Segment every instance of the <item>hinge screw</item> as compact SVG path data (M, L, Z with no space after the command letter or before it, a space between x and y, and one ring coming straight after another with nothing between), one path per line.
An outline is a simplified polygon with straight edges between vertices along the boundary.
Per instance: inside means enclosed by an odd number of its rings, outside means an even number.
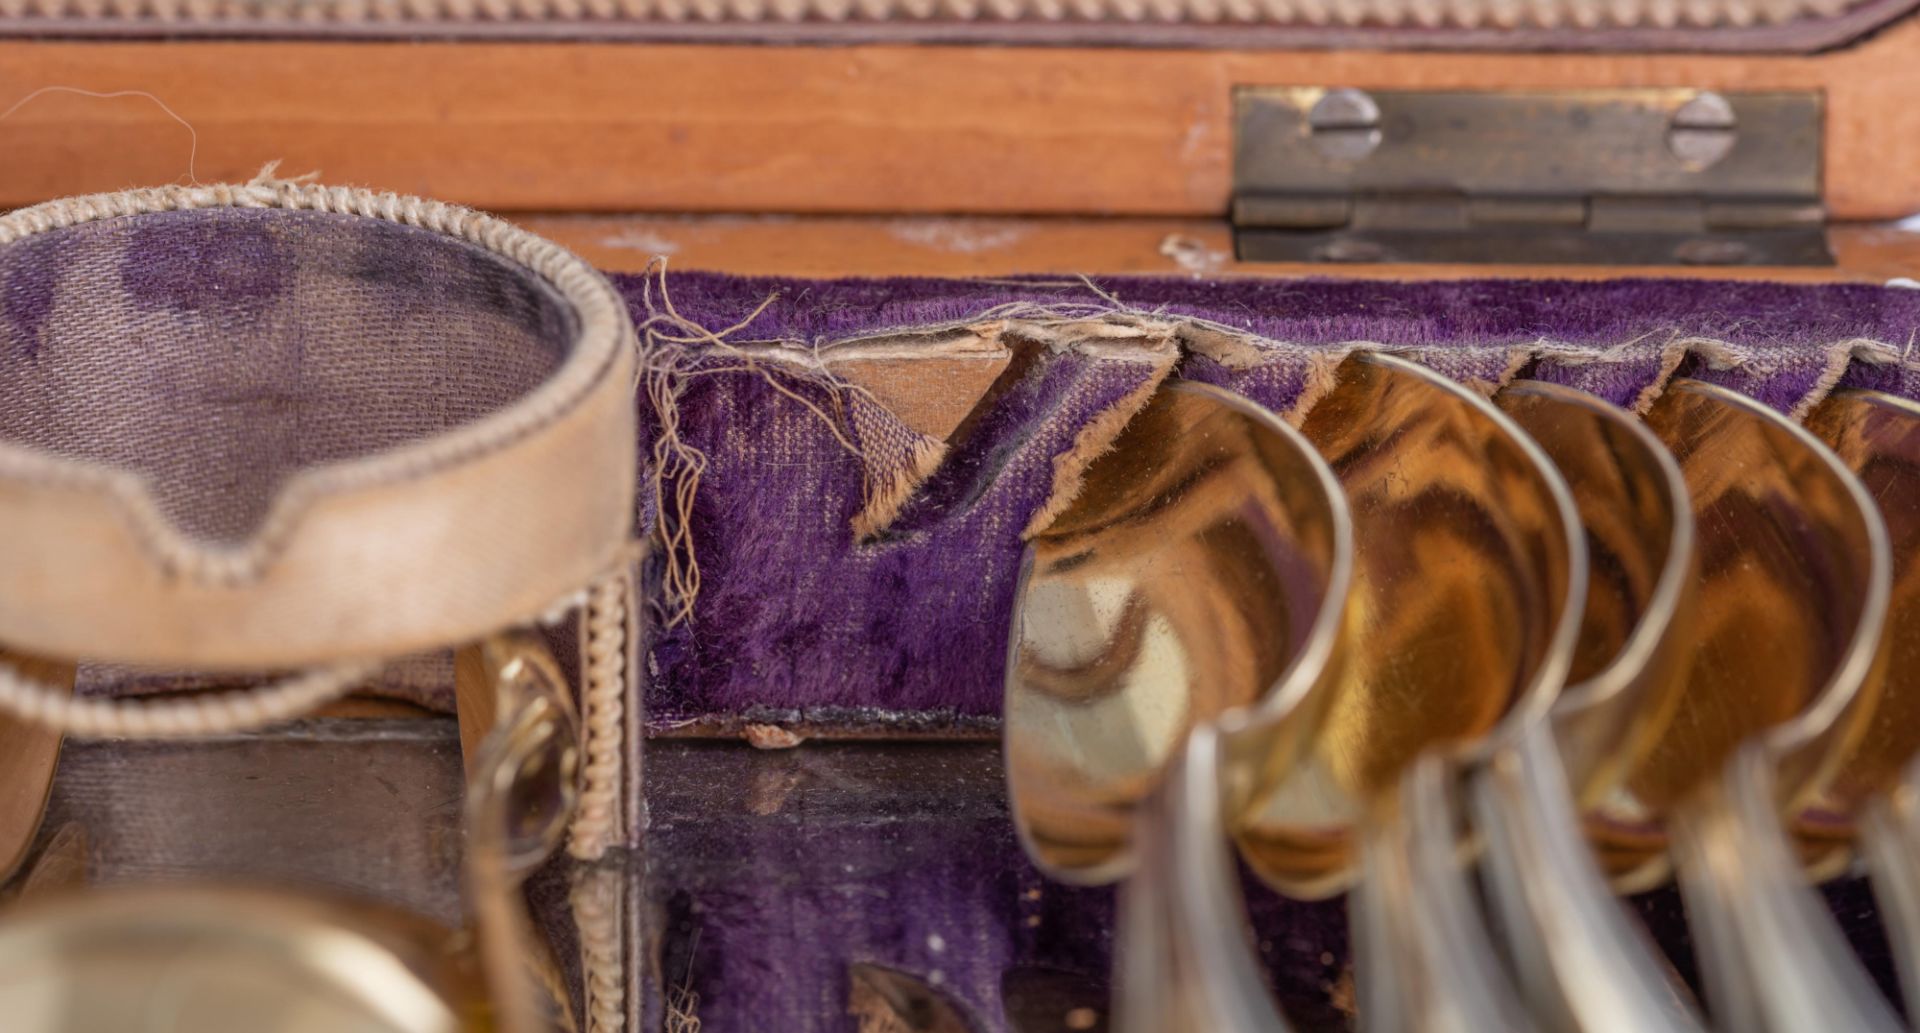
M1684 103L1673 115L1668 134L1668 145L1673 154L1690 170L1699 171L1716 164L1732 150L1737 138L1735 116L1731 106L1724 96L1710 91L1703 91Z
M1366 157L1378 147L1382 138L1379 107L1372 97L1359 89L1337 88L1326 92L1308 112L1308 122L1315 147L1324 157L1344 161L1355 161Z

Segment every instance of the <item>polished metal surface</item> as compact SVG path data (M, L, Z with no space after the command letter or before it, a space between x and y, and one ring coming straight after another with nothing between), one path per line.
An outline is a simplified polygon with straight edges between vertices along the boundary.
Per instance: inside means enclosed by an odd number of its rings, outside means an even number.
M1286 774L1321 729L1338 658L1352 564L1352 530L1338 484L1302 437L1265 410L1216 389L1182 384L1160 393L1090 474L1075 504L1032 542L1017 605L1008 681L1007 746L1011 799L1023 841L1042 868L1073 881L1093 881L1136 866L1124 895L1116 1021L1122 1030L1279 1029L1279 1020L1256 979L1215 993L1212 978L1249 971L1247 944L1229 931L1240 922L1231 883L1229 824L1245 805ZM1186 898L1195 878L1216 898L1195 910ZM1242 1026L1236 1008L1254 1009L1265 1025ZM1216 752L1215 723L1225 728L1235 747ZM1198 782L1184 774L1196 755L1207 767ZM1116 824L1120 835L1100 843L1100 831Z
M1693 603L1697 579L1696 533L1683 472L1658 439L1634 416L1581 391L1545 383L1519 382L1498 393L1495 403L1541 446L1568 483L1581 519L1588 556L1587 594L1568 684L1552 705L1551 720L1556 748L1582 802L1605 798L1636 759L1631 745L1640 726L1661 727L1686 688L1684 661L1693 630Z
M570 684L538 635L514 630L474 645L456 671L467 722L485 725L470 752L465 790L466 852L459 865L459 823L439 824L463 796L458 781L443 776L452 736L423 743L411 723L384 737L375 729L340 741L314 734L316 770L278 766L264 788L220 778L222 761L247 761L265 740L246 735L215 744L84 745L73 754L75 782L90 759L106 760L104 789L140 783L158 794L123 802L111 791L82 811L57 800L44 846L11 905L0 912L0 1009L25 1033L170 1033L177 1030L264 1033L444 1033L479 1028L511 1033L548 1033L575 1028L562 972L529 919L521 884L557 847L573 812L579 736ZM362 775L385 791L326 821L327 807ZM164 774L172 761L185 761L186 781L168 781ZM415 828L426 836L425 856L409 856ZM314 849L286 848L302 834L320 837ZM340 772L357 755L377 763ZM155 874L128 878L144 865Z
M1358 90L1312 86L1248 86L1235 91L1233 217L1237 257L1253 261L1828 265L1819 175L1824 102L1817 92L1718 92L1680 87L1546 91Z
M1291 896L1327 896L1351 886L1355 873L1355 828L1384 799L1412 758L1430 749L1462 751L1494 732L1544 716L1570 667L1587 571L1574 504L1539 448L1484 400L1422 366L1389 355L1362 354L1343 363L1336 387L1308 413L1301 431L1325 456L1347 494L1354 521L1355 565L1344 661L1334 667L1328 714L1287 780L1240 819L1241 848L1256 873Z
M464 1029L452 1002L464 986L470 999L480 993L472 972L461 969L449 931L414 916L359 903L228 887L191 889L167 887L107 890L25 903L0 923L0 1010L9 1029L49 1033L456 1033Z
M1293 744L1315 737L1314 683L1330 649L1337 614L1323 613L1331 584L1343 578L1347 523L1336 483L1303 442L1271 414L1223 390L1179 383L1156 394L1107 454L1094 462L1074 503L1029 543L1013 620L1004 718L1010 800L1026 850L1048 874L1071 882L1109 882L1131 869L1133 816L1193 727L1243 709L1286 718L1262 742L1254 763L1284 757Z
M1578 391L1521 382L1486 403L1424 368L1392 356L1358 355L1295 432L1232 395L1192 385L1166 389L1089 476L1084 495L1033 542L1013 631L1004 760L1016 832L1050 874L1078 883L1131 874L1122 898L1112 1027L1122 1033L1275 1033L1304 1027L1275 1004L1239 891L1235 848L1271 883L1306 898L1353 888L1359 1011L1367 1033L1691 1033L1705 1024L1612 898L1599 861L1636 888L1665 880L1668 853L1677 860L1718 1029L1734 1033L1900 1030L1810 887L1858 849L1871 865L1911 996L1920 985L1920 711L1904 675L1920 655L1920 407L1867 392L1838 392L1798 428L1746 398L1684 379L1671 385L1643 426ZM523 882L561 843L581 759L568 681L538 636L516 632L467 647L456 663L465 785L446 721L339 738L326 721L286 732L301 762L269 769L249 759L264 739L68 748L61 773L96 798L15 809L42 828L24 878L0 882L0 1011L34 1033L199 1029L545 1033L573 1022L556 961L523 905ZM755 970L818 974L820 959L753 956L755 911L785 922L791 894L825 895L803 935L832 941L824 1021L949 1033L1105 1030L1105 983L1094 970L1054 971L1023 952L1054 941L1065 889L993 854L1012 849L995 763L957 747L804 749L709 763L718 746L680 744L667 753L682 781L661 788L645 866L673 876L633 909L648 924L646 973L698 1016L698 991ZM968 903L943 911L910 876L945 863L958 900L992 899L980 926ZM303 893L265 893L231 884L248 869L291 876ZM747 864L724 823L755 824L762 855ZM868 896L897 909L843 946ZM818 889L796 875L804 829L816 836ZM411 763L365 747L383 733L431 761ZM591 872L644 885L639 862L619 858ZM208 857L252 849L255 864L200 870ZM907 837L890 823L906 814L941 832ZM359 884L387 903L341 900ZM779 1005L806 1009L814 982Z
M1146 811L1141 827L1168 831L1143 838L1140 870L1128 884L1123 917L1119 1028L1127 1033L1165 1030L1270 1033L1289 1027L1268 996L1245 930L1229 839L1236 831L1254 869L1292 894L1325 895L1352 883L1357 845L1364 837L1368 878L1357 896L1360 922L1382 921L1357 933L1361 1007L1371 1028L1394 1029L1393 1015L1420 1016L1416 1029L1489 1029L1487 1015L1515 1030L1527 1027L1511 988L1481 987L1473 977L1498 979L1491 948L1464 954L1440 919L1461 911L1427 912L1413 906L1421 887L1390 840L1422 810L1399 806L1396 785L1422 754L1437 761L1475 754L1488 734L1510 735L1515 721L1539 720L1570 663L1585 577L1573 503L1536 447L1496 410L1428 369L1388 356L1362 355L1341 366L1334 390L1309 413L1303 429L1341 479L1355 518L1353 587L1314 698L1327 700L1276 792L1231 809L1243 725L1197 728Z
M1920 404L1874 391L1839 391L1811 412L1805 424L1858 476L1887 524L1892 565L1892 587L1885 633L1887 654L1884 683L1870 702L1873 713L1826 787L1820 808L1830 814L1850 815L1861 809L1861 849L1872 871L1875 892L1899 965L1901 984L1908 1002L1920 1001L1920 765L1920 685L1915 672L1920 672Z
M1903 1027L1874 989L1807 882L1806 861L1820 871L1841 849L1803 850L1789 829L1844 828L1847 816L1818 810L1872 714L1883 682L1883 627L1892 583L1887 529L1866 489L1817 438L1751 399L1702 383L1680 380L1649 411L1648 423L1674 452L1687 478L1701 543L1700 621L1682 703L1625 782L1642 822L1672 806L1672 847L1716 1025L1740 1033L1832 1028L1869 1033L1890 1033ZM1639 846L1610 822L1622 813L1610 809L1603 831L1611 848Z
M461 722L484 721L488 727L467 761L466 809L468 837L466 886L474 917L479 963L487 981L494 1026L502 1033L542 1033L575 1027L568 995L554 990L558 968L527 914L523 888L526 878L559 847L576 810L581 738L572 687L540 636L529 628L492 635L456 658L456 696L461 704L477 703L491 692L493 704L461 707Z
M1463 866L1462 815L1452 792L1456 769L1494 755L1542 723L1570 668L1586 593L1586 557L1576 504L1546 455L1514 423L1484 401L1422 367L1387 357L1369 355L1307 418L1307 430L1342 478L1355 512L1357 569L1354 609L1361 614L1344 702L1369 720L1349 728L1348 751L1377 750L1374 781L1360 783L1363 876L1353 896L1359 1010L1374 1033L1465 1033L1536 1029L1515 986L1502 969Z
M208 743L74 742L64 749L46 826L21 877L0 896L19 900L0 907L0 941L33 953L34 963L6 968L0 1011L19 1021L4 1028L39 1033L144 1033L148 1030L260 1031L282 1029L394 1031L391 1021L426 1015L430 1031L447 1008L403 1006L425 983L402 974L398 1012L376 1000L373 1012L356 1003L365 992L339 968L307 968L306 939L343 944L335 959L385 955L373 973L391 972L389 947L445 942L461 921L458 753L451 722L326 720ZM158 978L130 955L133 943L172 940L164 955L182 963L166 975L165 987L204 995L173 1015L141 1013ZM178 938L191 935L207 947L206 961L181 959ZM221 997L250 1011L214 1014ZM266 886L300 889L299 895L259 891ZM232 927L200 928L232 914ZM440 960L428 967L460 974Z
M1874 892L1898 967L1899 984L1905 1001L1920 1001L1920 761L1915 761L1890 790L1868 804L1862 822L1862 848L1872 872Z
M1686 667L1686 688L1673 707L1649 711L1615 792L1597 806L1590 830L1622 888L1644 888L1666 877L1661 819L1687 794L1717 774L1739 744L1761 735L1782 759L1782 790L1788 812L1800 813L1824 792L1879 687L1877 640L1889 597L1885 528L1857 480L1809 433L1743 395L1686 379L1671 385L1647 416L1648 425L1677 456L1693 501L1700 553L1697 617Z
M1496 404L1537 441L1569 483L1580 515L1589 557L1588 590L1572 672L1546 723L1531 726L1467 777L1474 824L1484 843L1485 891L1521 994L1546 1029L1592 1033L1687 1031L1704 1029L1684 990L1673 985L1652 944L1617 904L1582 834L1580 801L1601 800L1631 763L1630 745L1642 723L1659 724L1685 688L1683 659L1691 636L1696 563L1693 519L1681 470L1659 441L1632 415L1583 392L1545 383L1519 382L1496 395ZM1460 870L1446 854L1452 837L1424 846L1434 880ZM1458 888L1432 899L1473 902L1475 892Z
M1920 404L1878 392L1841 390L1808 415L1806 429L1825 442L1861 482L1888 528L1892 581L1884 635L1884 678L1861 692L1853 706L1860 711L1855 732L1841 744L1800 831L1804 836L1819 837L1844 832L1846 821L1866 799L1894 787L1920 746L1920 617Z
M1810 1029L1846 1030L1850 1033L1903 1033L1907 1029L1864 970L1807 876L1803 859L1780 813L1774 759L1764 741L1756 740L1735 751L1719 778L1702 787L1674 819L1673 850L1695 950L1701 966L1708 1007L1718 1029L1736 1033L1790 1033Z
M1359 1010L1368 1033L1542 1033L1551 1028L1530 1011L1520 989L1502 966L1501 956L1479 909L1465 848L1468 842L1454 789L1455 765L1440 753L1426 753L1412 762L1396 786L1390 809L1394 819L1373 822L1367 829L1361 882L1352 895Z
M571 686L540 636L529 629L497 634L466 650L455 660L456 687L469 779L466 807L471 851L499 867L501 876L518 879L558 849L577 803L580 730ZM469 750L469 725L483 722L484 732ZM491 692L492 705L479 704Z
M1142 837L1139 869L1125 887L1122 903L1116 978L1116 1031L1122 1033L1286 1033L1292 1028L1273 1000L1249 935L1223 800L1222 772L1227 765L1218 729L1201 725L1169 769L1164 785L1148 802L1140 827L1160 834Z

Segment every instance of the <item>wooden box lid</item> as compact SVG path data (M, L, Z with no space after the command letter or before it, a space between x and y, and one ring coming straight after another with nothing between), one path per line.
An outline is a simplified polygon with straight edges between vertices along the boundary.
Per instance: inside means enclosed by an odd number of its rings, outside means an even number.
M1049 42L1117 23L1082 17L872 18L767 20L744 25L726 15L670 23L656 0L638 18L584 4L574 17L501 15L463 22L383 20L382 7L332 0L309 22L234 22L255 0L192 8L226 15L167 23L184 37L159 39L151 0L83 27L22 13L66 8L52 0L5 0L18 8L0 50L0 138L0 207L147 182L244 180L275 159L283 170L509 211L1039 214L1223 218L1230 202L1233 90L1256 85L1345 85L1376 89L1494 90L1664 86L1703 89L1817 91L1824 95L1824 204L1833 220L1885 220L1920 210L1920 113L1920 21L1909 0L1773 8L1778 25L1730 0L1646 7L1638 27L1434 24L1358 24L1168 22L1147 12L1097 47ZM992 44L938 42L991 27ZM394 33L429 34L431 41L394 40Z

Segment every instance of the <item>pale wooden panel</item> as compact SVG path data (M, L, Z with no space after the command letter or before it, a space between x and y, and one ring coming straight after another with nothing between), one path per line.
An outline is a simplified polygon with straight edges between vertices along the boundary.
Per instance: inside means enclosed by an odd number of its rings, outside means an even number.
M198 129L201 180L244 179L268 159L284 159L286 170L494 208L564 210L1218 214L1228 199L1230 89L1237 84L1342 83L1373 87L1487 88L1658 85L1743 89L1824 88L1831 126L1826 162L1832 210L1842 219L1893 218L1920 207L1920 21L1909 20L1852 49L1818 56L1410 54L909 46L800 47L588 43L0 42L0 104L50 85L153 92ZM42 96L0 125L0 205L175 179L186 172L187 133L148 101Z

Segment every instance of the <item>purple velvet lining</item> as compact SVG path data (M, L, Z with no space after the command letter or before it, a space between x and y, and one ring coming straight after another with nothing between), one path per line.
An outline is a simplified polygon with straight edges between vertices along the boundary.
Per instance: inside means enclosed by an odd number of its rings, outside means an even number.
M704 584L690 623L659 633L652 654L647 714L656 729L694 722L896 723L950 729L996 716L1021 530L1051 490L1054 460L1094 416L1147 381L1145 367L1067 350L1045 352L988 403L882 537L859 543L848 526L871 479L820 418L751 370L691 378L681 400L684 437L708 457L692 528ZM1624 405L1632 402L1668 368L1728 384L1785 411L1810 396L1836 348L1858 340L1903 346L1920 332L1920 291L1853 285L1798 286L1757 282L1472 280L1427 282L1117 279L1091 284L1053 280L981 281L919 279L799 281L675 273L668 282L678 312L705 327L732 326L771 295L776 300L729 339L821 345L906 329L963 323L1016 301L1084 316L1121 306L1133 313L1196 319L1265 341L1261 365L1231 368L1214 356L1189 352L1179 375L1229 386L1270 407L1286 409L1300 396L1312 355L1357 344L1415 351L1421 360L1463 380L1496 380L1532 351L1525 374L1572 384ZM1904 367L1855 362L1842 381L1920 394ZM828 389L781 377L783 387L830 409ZM643 280L616 278L641 317ZM1675 350L1697 339L1715 346L1682 358Z
M684 390L682 431L709 459L693 526L705 582L691 623L656 633L646 702L656 726L698 719L859 720L899 728L996 715L1021 529L1048 492L1054 456L1107 405L1149 379L1136 364L1068 348L1043 351L1009 374L881 538L857 543L847 523L861 504L865 473L818 418L753 371L699 375ZM731 788L715 766L683 792L656 785L650 896L667 917L661 967L692 980L708 1030L848 1031L846 965L888 965L934 983L983 1030L1003 1030L1017 980L1064 979L1099 999L1110 964L1111 895L1050 885L1022 859L1001 803L997 764L961 778L949 759L874 775L876 812L837 814L805 789L858 781L827 749L757 758L749 785ZM1629 405L1671 371L1717 380L1789 411L1824 389L1833 358L1866 341L1902 348L1920 332L1920 292L1870 287L1638 280L1601 282L1485 281L1428 282L1111 280L1099 284L925 280L805 282L676 273L669 282L678 312L703 326L731 326L775 292L778 299L731 339L817 346L907 328L963 323L1015 301L1086 315L1110 308L1188 317L1258 338L1258 362L1190 343L1177 375L1225 384L1280 410L1300 399L1311 363L1357 344L1402 349L1459 379L1494 380L1516 372L1575 385ZM1341 903L1298 904L1249 888L1256 943L1291 1020L1302 1030L1341 1030L1351 1016L1350 950ZM1883 989L1894 995L1889 952L1865 887L1855 880L1828 887L1829 903ZM1697 979L1680 901L1671 889L1633 904L1688 981ZM1903 364L1852 362L1841 382L1920 394ZM828 408L829 389L783 377L782 386ZM639 307L643 283L628 277L619 284Z
M1061 1025L1013 1026L1022 982L1047 981L1073 988L1088 1006L1104 1008L1110 990L1115 910L1113 890L1062 886L1039 875L1016 842L1004 797L1001 754L989 744L831 744L764 753L725 743L658 742L647 760L653 819L646 843L645 893L649 911L648 946L658 963L645 982L649 1030L660 1029L662 984L697 994L703 1033L857 1033L865 1028L849 1014L848 966L873 964L909 974L941 993L978 1033L1033 1033L1063 1029ZM1253 946L1291 1025L1304 1033L1339 1033L1351 1027L1354 1010L1353 960L1344 900L1305 902L1283 899L1244 876ZM1865 881L1847 878L1823 888L1829 907L1883 992L1898 1000L1892 956ZM1680 895L1670 887L1629 900L1682 979L1698 990L1700 979Z
M988 309L1015 301L1096 307L1104 302L1092 287L1132 309L1195 316L1275 340L1318 346L1365 340L1390 347L1462 344L1509 345L1548 339L1607 347L1651 334L1713 338L1765 347L1792 348L1859 337L1903 342L1920 324L1920 291L1853 284L1797 285L1765 282L1644 279L1577 281L1502 279L1438 281L1104 278L1083 283L1038 278L994 281L912 278L822 281L675 272L668 281L677 309L691 321L711 326L731 325L772 294L778 299L736 335L737 339L825 343L888 329L969 319ZM613 279L637 306L645 281L631 274Z
M1116 898L1113 890L1069 887L1047 881L1022 855L1007 811L999 752L986 744L843 744L767 753L708 743L661 743L648 760L654 816L648 839L647 891L661 979L699 994L702 1028L710 1033L851 1033L864 1028L849 1015L848 966L863 963L909 973L943 994L979 1033L1012 1031L1006 1016L1020 1007L1021 983L1049 980L1077 988L1086 1002L1104 1009L1109 991ZM1307 1033L1345 1029L1351 1010L1344 901L1298 902L1278 897L1247 881L1257 949L1294 1024ZM657 999L649 1009L649 1029L661 1017Z

